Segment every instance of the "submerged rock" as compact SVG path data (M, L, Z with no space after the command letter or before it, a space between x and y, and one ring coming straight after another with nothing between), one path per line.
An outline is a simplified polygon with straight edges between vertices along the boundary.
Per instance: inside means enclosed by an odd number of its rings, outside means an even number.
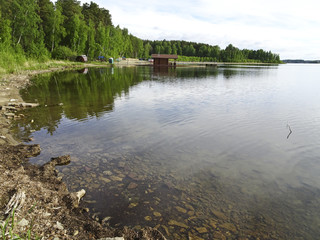
M199 227L195 229L200 233L206 233L209 231L204 227Z
M122 181L123 179L117 176L110 176L111 180L116 181Z
M167 223L170 225L178 226L183 228L187 228L189 227L185 224L180 222L178 222L174 220L171 220Z
M129 189L133 189L137 188L138 184L137 184L133 182L131 182L128 186L127 188Z
M182 213L187 213L187 210L178 206L175 207L177 210L178 211Z
M146 216L143 218L147 221L151 221L152 219L152 217L150 216Z
M225 224L221 224L220 227L232 232L237 232L237 228L231 223L223 223Z
M130 203L129 208L133 208L137 206L139 204L137 203Z
M157 212L153 212L153 215L157 217L161 217L162 216L161 213Z

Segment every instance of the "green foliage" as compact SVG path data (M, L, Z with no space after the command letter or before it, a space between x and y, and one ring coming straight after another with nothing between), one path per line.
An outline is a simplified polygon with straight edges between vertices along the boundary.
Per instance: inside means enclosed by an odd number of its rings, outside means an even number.
M76 52L72 51L70 48L63 46L57 46L52 53L52 57L55 59L67 60L71 60L75 59L76 55Z
M118 26L113 26L109 11L99 7L95 2L81 4L76 0L58 0L54 3L49 0L0 0L0 73L15 71L22 68L27 61L34 60L39 62L48 60L51 56L56 59L70 59L76 55L86 54L91 59L96 59L100 56L117 58L122 57L147 58L153 53L175 54L188 57L178 59L205 61L246 62L261 62L280 63L279 55L261 50L238 49L230 44L224 50L219 47L206 44L183 41L144 41L130 34L127 28L122 29Z
M150 45L151 47L149 54L155 53L168 54L179 54L179 61L203 61L226 62L252 62L275 63L280 63L280 56L269 51L267 52L261 49L259 50L251 50L245 49L241 50L231 44L229 44L226 48L221 50L219 46L214 46L206 44L182 41L154 41L144 40L144 46Z

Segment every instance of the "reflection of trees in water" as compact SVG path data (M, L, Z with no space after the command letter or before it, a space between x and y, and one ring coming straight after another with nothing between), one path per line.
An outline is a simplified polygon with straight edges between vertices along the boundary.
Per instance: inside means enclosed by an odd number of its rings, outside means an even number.
M42 128L46 129L52 134L56 129L63 115L70 119L82 120L88 117L100 117L104 113L113 110L114 102L115 98L128 94L130 87L144 80L144 76L138 72L136 68L123 68L114 69L107 68L103 69L90 69L87 74L80 74L75 71L62 72L42 75L38 76L33 80L33 84L22 90L20 93L24 101L29 102L38 102L40 107L27 110L26 117L23 122L17 123L17 127L25 130L22 132L29 132L29 130L39 130ZM19 136L27 138L27 134L22 134L26 136ZM31 119L37 120L31 123Z
M83 74L83 72L74 71L60 72L40 75L33 80L33 84L22 90L20 93L25 102L38 102L41 107L27 110L27 116L24 120L17 123L17 127L24 129L24 131L45 129L52 134L56 129L63 115L70 119L81 120L90 117L99 117L105 113L113 110L115 98L128 94L130 87L143 81L151 79L155 81L182 81L188 79L203 79L212 76L216 77L222 72L225 77L229 78L236 75L259 74L259 71L244 71L238 68L193 67L183 67L160 69L160 70L147 67L138 67L134 68L116 68L90 69ZM28 138L28 134L22 133L18 133L26 135L18 137ZM31 119L37 119L32 124Z
M262 66L264 65L258 66L251 66L253 65L247 66L241 66L233 65L235 66L229 65L231 66L224 66L219 68L223 75L225 79L229 79L233 77L240 76L259 76L263 74L265 74L265 69L266 69L274 68L274 66Z

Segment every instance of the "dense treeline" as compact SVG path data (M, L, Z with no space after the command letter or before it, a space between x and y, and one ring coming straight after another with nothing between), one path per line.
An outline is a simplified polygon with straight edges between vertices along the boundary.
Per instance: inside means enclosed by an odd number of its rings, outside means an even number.
M79 1L73 0L57 0L54 4L49 0L0 0L0 50L5 51L12 51L25 54L25 56L35 58L65 58L71 55L80 54L86 54L90 59L94 59L99 56L114 57L124 56L133 57L142 57L144 52L143 40L129 34L128 29L122 29L118 26L113 26L110 14L108 10L101 8L95 3L86 3L81 6Z
M241 50L237 48L230 44L224 49L220 49L220 47L216 45L214 46L207 44L191 42L183 41L149 41L144 41L144 45L148 48L150 53L176 54L179 55L179 59L183 61L185 60L190 61L208 61L231 62L253 62L276 63L280 63L280 56L269 51L265 51L261 49L257 50L251 50L245 49Z
M23 63L26 59L48 59L52 58L61 59L67 59L72 56L85 54L92 60L100 56L117 58L122 56L140 58L147 58L153 53L158 53L177 54L181 56L193 57L198 60L203 61L215 61L238 62L256 61L265 62L279 62L279 56L270 52L266 52L262 50L241 50L231 45L221 50L219 46L213 46L205 44L182 41L144 41L130 34L126 28L122 29L118 26L114 26L112 22L111 15L107 9L101 8L94 2L88 3L81 5L79 1L73 0L58 0L54 3L49 0L0 0L0 65L11 62L19 62Z

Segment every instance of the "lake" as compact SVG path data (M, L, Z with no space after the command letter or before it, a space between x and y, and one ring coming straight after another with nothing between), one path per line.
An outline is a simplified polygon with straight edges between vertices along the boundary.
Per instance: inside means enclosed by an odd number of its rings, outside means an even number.
M286 65L275 66L237 65L216 67L178 67L174 69L154 69L150 67L110 68L98 69L94 68L41 75L33 79L33 84L20 92L25 102L38 102L41 106L24 111L25 118L16 122L14 128L15 136L26 141L32 137L32 143L40 143L42 150L41 154L30 161L42 165L52 157L70 154L73 161L68 165L57 167L70 191L87 190L84 200L94 217L113 227L129 226L138 229L147 226L156 227L169 239L255 239L318 239L320 231L320 65Z

